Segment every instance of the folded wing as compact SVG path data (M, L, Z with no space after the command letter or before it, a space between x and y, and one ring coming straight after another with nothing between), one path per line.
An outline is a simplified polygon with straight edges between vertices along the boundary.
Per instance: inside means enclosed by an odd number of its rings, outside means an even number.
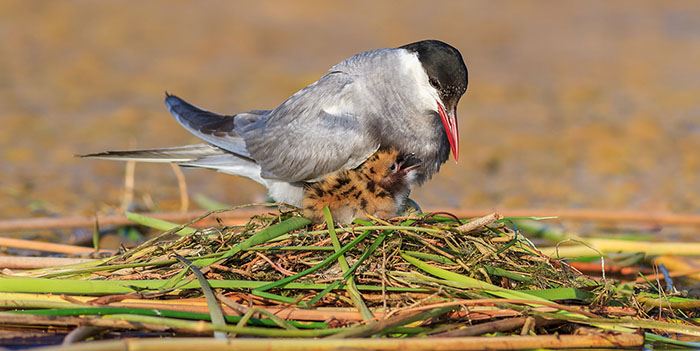
M338 71L329 73L318 81L293 95L277 108L269 113L264 123L260 123L254 128L238 128L252 158L261 166L262 177L283 180L288 182L313 181L335 171L355 168L378 149L380 143L373 137L374 133L367 117L362 115L362 106L357 105L357 87L350 75Z
M221 115L204 110L192 105L176 96L172 95L166 93L165 104L169 111L182 126L196 136L203 140L240 156L251 158L247 150L245 142L234 129L234 119L236 115L231 116ZM265 110L258 114L249 114L253 116L263 117Z

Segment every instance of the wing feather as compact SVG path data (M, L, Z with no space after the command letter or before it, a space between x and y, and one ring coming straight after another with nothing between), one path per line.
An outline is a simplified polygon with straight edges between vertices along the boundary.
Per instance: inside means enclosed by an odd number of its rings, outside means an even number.
M201 109L175 96L166 93L165 103L170 112L183 127L196 136L205 141L223 149L244 157L250 157L244 141L236 132L234 126L234 120L239 115L229 116L221 115ZM254 117L263 116L265 111L260 111L259 115L254 112L244 114ZM246 118L241 118L241 120L246 120Z
M380 147L367 120L355 113L362 110L356 107L356 87L350 75L339 71L333 71L324 76L318 81L293 95L269 114L264 124L241 133L252 158L261 165L263 177L291 182L312 181L338 170L355 168Z

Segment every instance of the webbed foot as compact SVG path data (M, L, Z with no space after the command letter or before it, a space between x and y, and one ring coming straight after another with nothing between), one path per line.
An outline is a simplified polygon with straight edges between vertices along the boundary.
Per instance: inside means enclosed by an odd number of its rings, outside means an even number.
M414 200L410 198L407 198L406 203L406 207L404 211L405 214L412 213L422 213L422 210L419 204Z

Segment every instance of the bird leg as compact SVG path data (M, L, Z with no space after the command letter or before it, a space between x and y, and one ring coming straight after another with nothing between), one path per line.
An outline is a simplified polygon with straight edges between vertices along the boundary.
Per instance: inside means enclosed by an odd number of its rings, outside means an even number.
M423 213L423 212L419 204L414 200L410 198L407 198L406 202L406 206L404 210L404 213L410 212Z

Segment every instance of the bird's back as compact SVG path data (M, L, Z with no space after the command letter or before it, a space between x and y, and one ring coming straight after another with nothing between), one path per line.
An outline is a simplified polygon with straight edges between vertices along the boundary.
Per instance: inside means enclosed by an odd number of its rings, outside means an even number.
M318 180L338 170L355 168L378 149L396 148L403 153L414 153L425 163L419 183L431 177L449 156L449 145L439 120L435 113L437 96L432 95L427 76L417 57L402 49L380 49L360 53L335 65L322 78L296 93L266 115L264 123L255 123L255 127L236 131L241 134L252 157L261 165L263 177L291 182Z

